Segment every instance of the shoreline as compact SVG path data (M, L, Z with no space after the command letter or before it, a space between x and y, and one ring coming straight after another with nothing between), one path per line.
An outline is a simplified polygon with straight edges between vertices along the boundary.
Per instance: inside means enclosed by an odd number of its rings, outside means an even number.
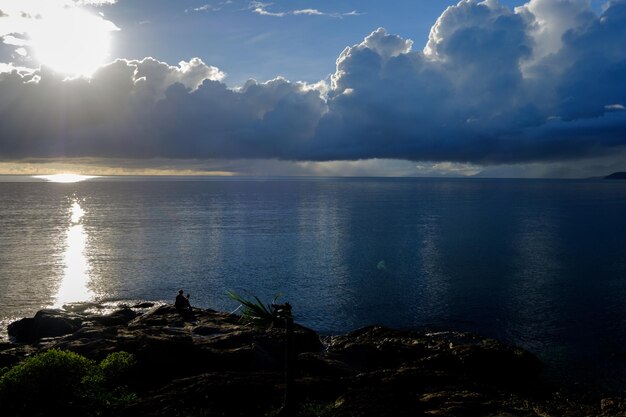
M298 415L377 416L402 416L422 413L436 415L539 415L538 409L545 415L594 415L603 416L626 415L625 399L588 393L587 397L546 381L541 375L542 365L538 358L525 350L474 334L459 332L430 333L370 326L344 334L322 336L310 329L295 324L294 337L294 376L299 408ZM13 322L8 331L22 344L0 343L0 366L9 368L38 353L53 349L72 351L94 360L102 360L108 353L120 351L131 353L137 360L137 369L127 382L137 395L137 400L114 409L113 416L175 416L183 405L188 415L270 415L282 405L285 356L284 329L278 327L262 328L243 323L239 316L207 309L195 309L195 321L185 321L171 304L146 302L98 315L89 312L85 306L68 310L42 310L33 317ZM247 404L232 408L232 402L243 395ZM327 414L309 414L313 405Z

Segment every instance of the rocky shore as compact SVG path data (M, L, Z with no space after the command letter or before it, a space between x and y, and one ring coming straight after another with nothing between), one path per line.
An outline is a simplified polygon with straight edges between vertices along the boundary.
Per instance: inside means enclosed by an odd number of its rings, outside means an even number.
M366 327L347 334L321 337L312 330L295 324L293 342L293 416L504 416L626 416L626 403L620 398L585 398L574 396L542 381L540 361L529 352L472 334L449 332L436 334L395 330L377 326ZM284 398L285 380L285 330L277 326L266 328L244 324L238 316L206 309L196 309L194 321L184 320L172 305L143 303L120 308L107 314L95 314L85 307L39 311L35 316L12 323L8 329L12 342L0 344L0 368L9 369L32 355L52 349L68 350L98 361L113 352L125 351L133 355L136 362L125 383L136 395L133 400L95 414L122 416L278 416Z

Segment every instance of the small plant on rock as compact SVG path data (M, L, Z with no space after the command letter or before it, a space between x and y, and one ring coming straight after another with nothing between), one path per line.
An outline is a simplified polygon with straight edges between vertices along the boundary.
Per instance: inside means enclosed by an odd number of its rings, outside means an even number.
M235 301L240 303L242 307L242 320L243 320L256 325L268 327L281 324L283 323L283 319L274 307L276 301L280 296L280 294L276 295L271 304L265 304L256 296L252 294L252 299L247 299L232 290L228 292L229 297Z

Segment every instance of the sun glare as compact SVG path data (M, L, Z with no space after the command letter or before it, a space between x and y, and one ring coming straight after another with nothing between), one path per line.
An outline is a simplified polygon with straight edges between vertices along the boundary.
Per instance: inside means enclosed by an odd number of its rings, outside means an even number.
M68 75L90 76L104 63L109 54L110 40L110 32L116 29L115 25L97 16L74 7L72 8L65 8L43 15L31 33L31 38L36 58L41 64Z
M71 219L66 234L64 257L64 276L57 291L55 307L60 307L65 303L85 301L89 299L93 296L93 292L89 289L88 284L90 280L90 266L87 258L85 254L88 242L87 235L82 223L82 218L85 213L78 201L74 201L69 211Z
M67 173L60 173L62 174L40 175L34 176L34 178L41 179L49 182L62 183L74 183L84 181L92 178L96 178L96 176L90 176L77 174Z

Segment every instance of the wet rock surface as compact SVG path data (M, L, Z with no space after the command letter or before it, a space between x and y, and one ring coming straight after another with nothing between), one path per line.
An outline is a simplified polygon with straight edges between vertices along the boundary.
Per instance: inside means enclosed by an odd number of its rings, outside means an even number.
M429 333L396 330L378 326L367 327L344 335L320 337L312 330L295 324L293 343L294 398L297 405L294 416L584 416L626 416L626 404L622 398L598 398L585 401L545 383L541 378L541 363L534 355L521 349L475 335L455 332ZM196 309L194 320L184 320L172 305L143 303L120 308L107 314L92 314L78 308L39 311L35 316L12 323L8 330L13 342L0 345L0 367L12 366L25 357L52 348L66 349L99 361L112 352L125 351L135 355L137 364L128 384L138 395L137 400L116 409L115 416L255 416L276 415L284 399L285 330L279 327L261 328L245 324L237 316L206 309Z

